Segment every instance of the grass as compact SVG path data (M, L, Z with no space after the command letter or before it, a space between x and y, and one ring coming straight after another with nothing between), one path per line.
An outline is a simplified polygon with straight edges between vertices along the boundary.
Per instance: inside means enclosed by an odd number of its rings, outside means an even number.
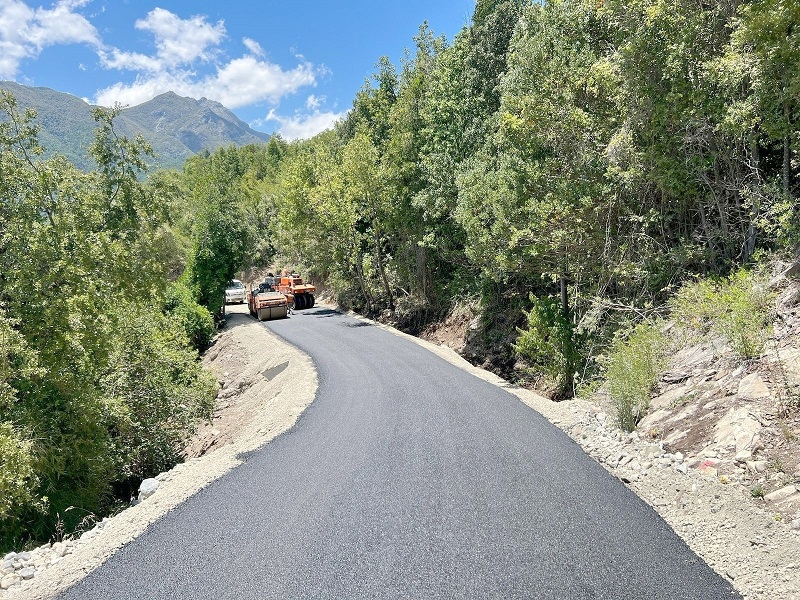
M673 319L682 329L701 335L716 334L725 338L734 352L742 359L750 359L760 356L768 336L768 329L774 306L774 294L768 290L767 277L760 272L742 269L726 278L701 280L684 285L673 298L670 304Z

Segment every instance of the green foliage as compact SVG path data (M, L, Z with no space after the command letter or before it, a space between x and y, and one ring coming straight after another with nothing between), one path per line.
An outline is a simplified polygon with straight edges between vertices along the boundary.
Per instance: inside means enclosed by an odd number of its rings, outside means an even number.
M574 393L573 387L575 374L581 370L585 358L583 345L586 340L579 334L558 300L553 298L538 298L531 295L530 300L534 306L526 314L528 325L526 330L518 329L519 336L514 347L516 353L525 358L535 372L545 374L557 381L558 387L557 397L571 397Z
M33 444L30 440L22 439L9 423L0 422L0 522L8 522L14 515L15 509L22 505L36 505L40 503L35 492L38 482L35 471L35 459L33 455Z
M95 112L99 125L91 151L98 163L97 171L85 174L60 157L41 160L34 111L20 112L12 96L0 93L0 229L0 497L0 548L49 539L59 522L69 533L88 512L100 515L114 504L113 485L152 474L174 461L180 441L191 432L196 421L207 416L213 396L213 381L203 373L185 332L189 314L161 314L167 277L177 260L168 254L181 249L169 222L176 193L166 177L143 182L142 171L150 147L141 140L129 140L115 131L114 110ZM177 302L176 312L190 303Z
M726 339L735 353L743 359L755 358L761 354L768 335L767 328L773 308L774 294L769 292L765 275L741 269L726 278L707 279L685 284L671 300L672 318L683 327L702 335L711 333L722 336Z
M47 503L37 495L39 480L36 474L36 461L33 442L20 429L20 412L15 405L21 401L19 387L23 395L31 381L42 375L35 356L22 337L13 327L13 323L6 318L4 311L0 310L0 523L8 524L18 536L21 528L13 524L21 506L29 506L41 511Z
M194 295L190 289L180 281L169 284L167 289L164 310L170 315L174 317L184 330L187 339L196 350L204 350L210 342L215 330L213 317L209 311L194 300Z
M646 414L649 408L651 394L658 379L666 364L668 353L666 340L659 323L641 322L627 335L618 335L612 345L607 364L607 388L616 411L617 424L625 431L633 431L638 423Z
M202 369L180 323L156 311L133 304L123 303L115 307L119 313L120 327L105 370L100 379L100 387L116 406L113 443L118 460L118 477L140 479L168 469L176 464L184 443L198 421L210 419L216 385L213 374Z
M222 148L213 153L200 154L187 161L179 181L185 196L185 213L187 217L179 223L179 229L189 241L186 278L187 284L196 292L196 300L216 316L221 315L224 304L224 288L244 267L268 265L274 257L275 217L275 182L278 166L287 150L285 145L278 141L266 147Z

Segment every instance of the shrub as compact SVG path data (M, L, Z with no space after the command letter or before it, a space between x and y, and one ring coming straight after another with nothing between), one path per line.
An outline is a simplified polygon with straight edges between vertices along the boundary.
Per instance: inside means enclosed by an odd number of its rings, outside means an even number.
M174 282L168 287L165 303L165 311L176 319L184 330L189 341L195 349L201 350L207 347L215 331L214 320L209 310L197 303L190 289L180 282Z
M197 352L189 347L183 329L172 320L156 311L132 305L124 308L126 317L121 334L109 358L109 367L100 384L114 409L115 429L114 443L121 478L144 478L170 468L177 462L185 441L193 432L198 421L210 418L213 406L216 381L211 373L204 370L197 358Z
M766 278L760 274L741 269L727 278L714 280L705 280L687 284L681 288L671 302L672 318L683 328L704 335L712 333L722 336L726 339L735 353L744 359L758 357L762 351L768 335L767 327L770 318L774 297L767 289Z
M0 522L13 515L20 506L36 503L35 491L38 481L34 468L34 460L32 450L33 445L31 441L22 439L9 422L0 422Z
M666 365L667 354L665 337L657 324L644 322L637 325L627 337L620 335L614 340L608 360L607 377L608 390L616 411L617 425L627 431L633 431L638 423L645 415L649 408L651 394L660 374Z
M558 383L558 397L569 397L573 395L574 374L579 371L585 357L581 351L583 341L576 331L574 326L564 313L559 301L553 298L538 298L531 294L532 309L526 313L528 329L518 329L519 336L514 346L515 352L529 362L533 371L550 376Z
M14 328L14 323L6 317L4 311L0 308L0 545L6 546L25 532L19 516L27 510L40 511L46 504L46 500L37 495L39 480L36 470L35 444L23 433L26 417L25 411L20 409L20 399L19 390L29 388L32 381L41 374L36 355L28 346L21 335Z

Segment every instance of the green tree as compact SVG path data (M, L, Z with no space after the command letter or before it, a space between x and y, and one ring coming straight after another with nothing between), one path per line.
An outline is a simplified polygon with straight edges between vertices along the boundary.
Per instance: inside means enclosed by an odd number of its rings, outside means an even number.
M88 514L103 514L113 503L112 485L143 471L131 468L149 444L160 445L162 457L174 452L169 437L159 433L179 423L186 435L213 397L207 378L200 375L196 354L188 347L185 337L163 335L165 329L183 330L171 316L158 316L152 307L162 307L170 263L166 255L177 247L170 224L171 189L163 177L151 183L143 180L143 159L150 150L145 142L117 136L113 121L115 111L97 110L98 130L90 150L99 165L96 171L85 174L58 156L41 161L34 111L20 112L12 95L0 95L0 242L0 477L4 500L0 522L0 546L7 548L50 537L60 517L69 529ZM141 335L150 338L125 356L140 367L141 378L132 379L127 395L115 389L119 350L134 341L130 328L143 313L162 322ZM132 444L120 443L131 414L157 415L148 439L141 436ZM147 394L149 381L178 381L183 390L180 403L171 401L172 395ZM156 347L182 360L152 362ZM132 400L147 397L147 401L135 407ZM149 469L166 462L148 461Z
M220 149L209 155L198 155L189 160L184 167L183 184L190 201L192 221L186 224L190 246L186 275L187 284L195 291L198 302L215 315L222 314L224 307L224 290L227 284L244 265L247 253L252 246L255 232L247 218L246 205L247 191L243 183L247 168L238 150L232 147Z

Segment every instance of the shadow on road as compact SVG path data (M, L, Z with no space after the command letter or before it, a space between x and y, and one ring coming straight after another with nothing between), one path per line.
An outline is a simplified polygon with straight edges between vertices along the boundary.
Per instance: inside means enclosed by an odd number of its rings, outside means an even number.
M335 316L340 316L342 313L333 309L327 308L318 308L316 309L304 310L303 313L294 313L297 314L311 314L325 318Z

